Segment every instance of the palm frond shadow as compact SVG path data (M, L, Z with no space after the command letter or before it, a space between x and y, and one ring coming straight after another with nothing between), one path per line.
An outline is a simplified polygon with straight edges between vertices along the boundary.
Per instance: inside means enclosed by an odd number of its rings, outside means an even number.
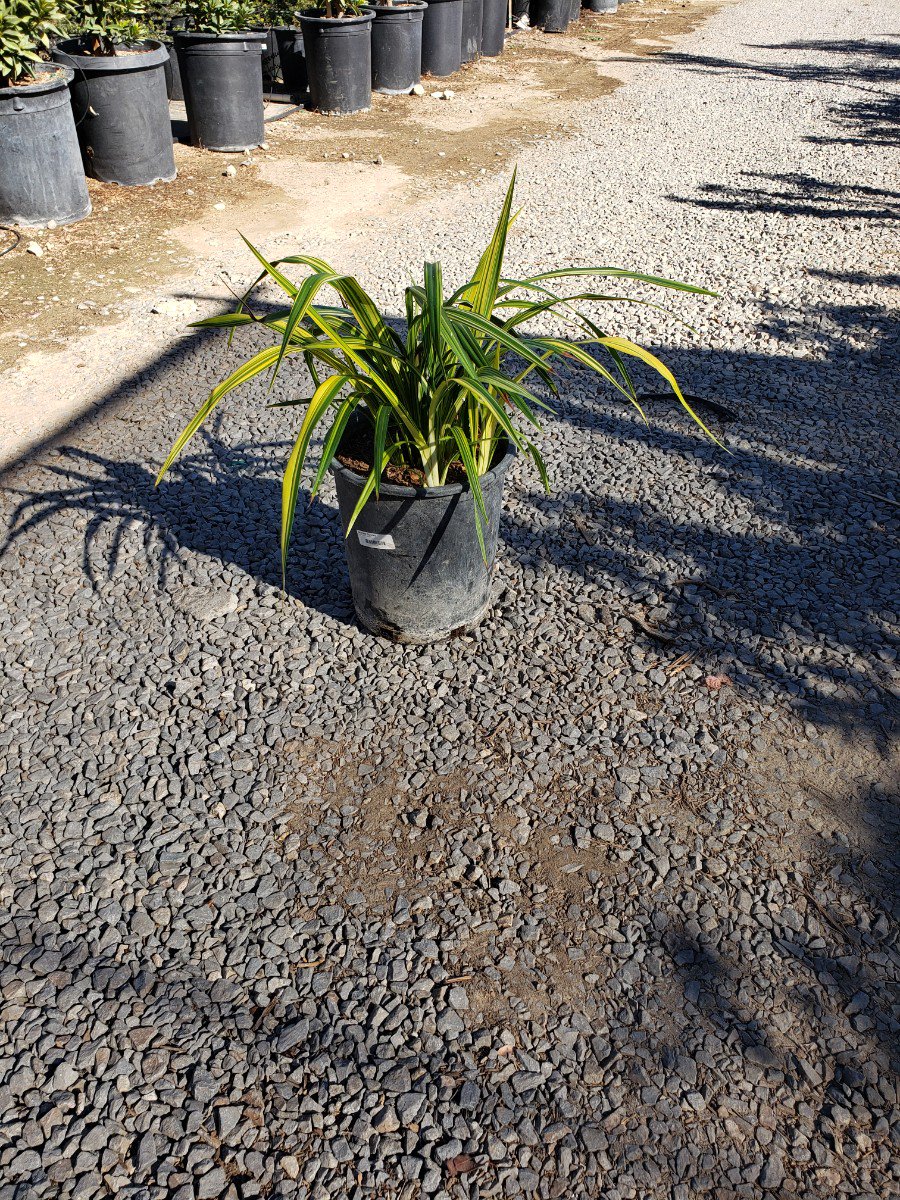
M45 480L39 490L7 489L14 502L0 556L35 529L62 514L81 513L87 518L83 529L82 570L91 587L99 594L123 563L123 546L134 555L134 534L138 532L143 555L141 566L153 570L160 592L172 587L177 569L193 552L229 564L264 584L280 590L282 583L277 537L281 500L280 463L289 452L290 442L278 440L235 444L224 441L219 418L197 437L194 450L183 455L165 483L155 488L155 471L141 462L114 459L73 445L61 446L45 469L60 485ZM298 525L287 593L337 619L349 619L350 611L339 519L336 508L318 498L310 505L307 490L301 500L305 520Z

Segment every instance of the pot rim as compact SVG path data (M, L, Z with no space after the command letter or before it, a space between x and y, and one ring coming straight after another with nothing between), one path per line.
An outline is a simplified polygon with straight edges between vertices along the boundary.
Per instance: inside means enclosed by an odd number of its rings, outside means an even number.
M60 42L51 50L54 56L58 54L74 63L77 71L90 72L125 73L155 67L166 61L169 52L161 40L154 38L142 39L141 44L146 49L140 50L130 50L110 56L81 54L68 47L78 47L81 43L81 37L73 37Z
M469 482L430 487L420 487L387 483L381 483L378 498L395 499L415 499L446 498L451 496L471 492ZM478 478L482 482L504 475L516 454L515 445L506 437L506 451L491 469ZM343 465L335 457L328 468L336 475L340 474L363 485L368 478ZM374 492L369 501L376 501Z
M368 23L374 20L375 16L374 10L367 6L362 12L349 17L330 18L312 15L323 10L310 10L310 12L301 12L297 14L301 26L305 24L316 27L333 28L346 28Z
M44 93L67 86L74 77L73 69L57 62L43 62L34 64L33 70L35 74L52 74L51 78L41 81L36 80L32 83L0 88L0 96L7 97L25 95L34 95Z
M173 31L174 42L190 42L205 42L220 41L224 42L251 41L262 43L266 37L266 33L251 29L243 31L228 31L220 33L205 32L196 30L181 30Z
M389 5L376 3L368 4L366 7L372 10L379 16L394 13L405 15L410 12L415 12L424 11L428 6L427 0L403 0L402 3Z

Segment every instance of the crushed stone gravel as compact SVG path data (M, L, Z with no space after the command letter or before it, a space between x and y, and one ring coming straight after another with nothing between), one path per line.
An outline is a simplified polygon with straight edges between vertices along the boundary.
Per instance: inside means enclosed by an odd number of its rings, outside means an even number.
M353 624L332 489L297 524L287 597L280 592L276 520L290 425L256 384L234 396L159 491L151 483L171 439L238 351L196 336L133 382L112 408L5 478L0 735L0 1200L486 1198L886 1197L897 1188L897 618L896 227L896 49L888 0L747 1L728 6L603 102L574 113L571 135L524 151L509 271L602 260L714 286L719 300L673 299L678 318L616 306L610 318L659 350L689 392L727 409L703 411L727 452L664 401L648 401L649 427L575 368L560 372L560 397L543 439L555 486L548 498L519 462L511 476L494 613L473 636L422 649L378 642ZM460 276L484 242L506 181L498 176L371 233L349 264L387 305L425 256ZM300 373L280 378L273 400L299 393Z

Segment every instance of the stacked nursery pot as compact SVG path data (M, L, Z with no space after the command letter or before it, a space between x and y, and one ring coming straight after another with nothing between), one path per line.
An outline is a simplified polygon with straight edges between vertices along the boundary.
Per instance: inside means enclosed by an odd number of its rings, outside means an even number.
M375 15L371 30L372 86L378 93L393 94L408 93L421 79L422 39L423 18L426 8L425 0L413 0L407 3L375 4L369 6Z
M54 222L58 225L68 224L86 217L91 211L68 90L74 72L57 64L25 62L21 74L0 88L0 222L25 226L39 226Z
M69 87L85 174L102 181L127 186L139 186L174 180L176 175L165 72L169 56L163 43L147 38L133 44L115 43L89 34L60 42L51 52L54 60L73 72Z
M376 13L371 9L347 13L339 0L326 8L304 11L298 14L302 32L308 78L310 104L313 109L323 113L348 114L368 109L371 104L372 76L372 26Z

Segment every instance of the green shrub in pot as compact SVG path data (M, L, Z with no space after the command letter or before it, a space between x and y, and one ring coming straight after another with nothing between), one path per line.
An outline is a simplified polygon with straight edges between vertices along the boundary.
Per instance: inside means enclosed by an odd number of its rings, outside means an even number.
M80 35L83 53L100 56L113 56L143 42L149 32L149 27L145 20L146 12L143 7L128 0L86 0L78 6L78 12L73 24L74 31Z
M187 0L180 7L182 12L188 17L190 28L206 33L221 34L247 31L262 23L260 13L260 6L252 0Z
M270 261L248 243L263 269L234 311L196 323L202 328L235 330L245 327L267 329L275 343L253 355L215 388L175 442L159 474L159 480L228 393L262 373L273 378L295 358L306 364L312 380L312 393L279 406L301 410L283 480L280 546L284 571L301 486L314 435L321 434L324 442L310 481L310 496L315 497L330 466L336 472L356 611L364 624L405 640L427 640L475 622L486 609L490 563L496 543L499 503L486 503L485 486L514 448L527 458L548 487L547 472L537 443L538 413L546 405L528 384L533 375L554 392L553 361L564 358L586 367L640 411L639 399L626 363L632 358L654 369L704 431L667 366L631 339L603 331L582 306L629 298L584 288L579 281L593 277L635 281L710 296L705 289L618 268L565 267L514 280L503 275L504 252L512 219L513 178L492 237L470 279L446 296L439 263L426 263L423 283L405 288L405 332L397 332L355 278L335 270L319 258L303 254ZM451 492L455 519L469 530L467 573L459 604L448 614L446 596L453 586L455 565L434 548ZM436 529L426 530L419 544L405 543L403 523L418 498L439 500ZM284 308L259 314L253 311L253 295L262 282L273 281L287 296ZM549 315L571 324L578 336L529 332L528 325ZM394 495L392 477L402 480L404 513L392 511L387 530L378 512ZM403 579L374 584L358 576L390 568ZM398 611L387 612L385 595L399 588ZM350 460L366 469L349 471L340 462L350 439ZM298 285L284 273L289 265L308 272ZM341 490L342 473L355 474L356 484ZM325 291L335 293L337 302L322 302ZM441 569L423 569L426 558ZM375 588L378 601L365 594Z
M48 60L52 38L62 35L71 13L71 5L63 0L0 0L0 90L34 79L36 65Z

